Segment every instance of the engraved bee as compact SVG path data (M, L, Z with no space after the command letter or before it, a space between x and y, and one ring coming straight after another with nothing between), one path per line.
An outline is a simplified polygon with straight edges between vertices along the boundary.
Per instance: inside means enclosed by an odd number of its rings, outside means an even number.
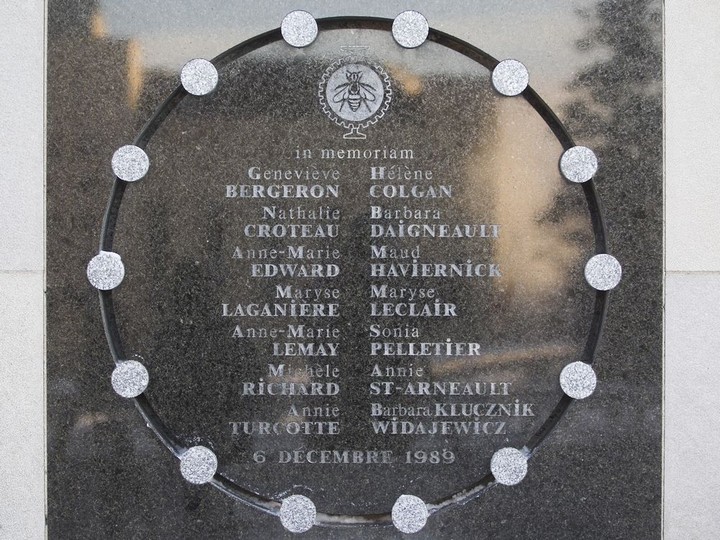
M368 112L372 112L367 102L375 102L377 98L375 94L376 90L374 87L366 83L362 82L362 71L352 71L348 70L346 73L347 82L336 86L333 90L335 93L333 99L333 103L341 103L339 111L342 111L343 107L347 104L354 113L363 105L367 108Z

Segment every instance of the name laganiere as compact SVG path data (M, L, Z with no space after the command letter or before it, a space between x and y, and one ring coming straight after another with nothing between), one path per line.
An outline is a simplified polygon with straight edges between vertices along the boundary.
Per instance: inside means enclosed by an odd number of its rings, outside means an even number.
M339 303L305 303L292 301L284 303L240 303L232 305L228 303L222 303L222 317L339 317Z

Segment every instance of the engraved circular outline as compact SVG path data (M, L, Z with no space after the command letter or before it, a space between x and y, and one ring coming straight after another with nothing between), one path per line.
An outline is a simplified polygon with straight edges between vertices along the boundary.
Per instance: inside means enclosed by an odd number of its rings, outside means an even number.
M280 503L257 494L226 478L220 470L208 483L238 501L275 517L279 515ZM188 449L167 427L144 395L133 398L140 414L162 443L179 459ZM500 61L484 51L456 37L431 27L427 39L457 52L478 63L491 72ZM102 318L109 349L116 365L126 357L115 317L112 290L98 290ZM576 145L564 125L530 85L518 99L525 99L546 123L565 150ZM586 364L592 364L606 317L609 295L607 291L596 290L592 322L581 358ZM128 183L116 178L103 221L100 238L100 251L111 251L121 202ZM585 194L594 233L595 253L607 252L606 230L599 199L593 180L578 184ZM427 505L429 516L458 504L464 504L480 496L488 489L497 485L490 471L468 488ZM170 112L188 95L180 84L156 110L135 139L134 144L143 149ZM279 28L249 39L223 52L211 61L219 69L244 55L283 39ZM371 29L391 32L392 19L369 17L336 17L316 20L319 30ZM392 525L391 513L376 515L348 515L328 514L318 512L315 525L327 527L346 527L352 525ZM550 413L541 427L532 435L524 446L524 453L528 459L551 432L574 400L565 394Z
M384 116L388 109L393 97L393 92L389 76L385 70L379 65L356 58L351 55L347 55L335 61L325 70L318 85L318 96L322 110L330 119L338 125L347 129L357 128L358 130L363 129L375 124ZM358 64L365 65L373 69L383 82L385 90L382 104L378 110L367 119L360 121L353 121L342 118L335 112L327 101L325 89L329 78L339 69L346 64Z

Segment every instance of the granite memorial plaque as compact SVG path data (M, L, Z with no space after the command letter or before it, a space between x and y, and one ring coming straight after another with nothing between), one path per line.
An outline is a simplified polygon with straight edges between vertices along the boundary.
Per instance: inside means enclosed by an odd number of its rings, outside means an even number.
M442 8L432 1L418 11L340 2L331 9L282 3L261 14L249 2L214 7L188 1L173 15L156 6L73 0L49 1L48 306L49 529L51 537L149 537L275 538L297 534L317 538L392 538L407 534L430 538L654 538L660 531L662 180L660 2L545 1L526 6L459 4ZM152 45L197 53L146 67ZM570 50L542 50L548 34L565 25ZM224 47L193 42L212 39L218 27L227 35ZM243 33L243 9L261 30ZM482 32L473 33L471 21L485 21Z

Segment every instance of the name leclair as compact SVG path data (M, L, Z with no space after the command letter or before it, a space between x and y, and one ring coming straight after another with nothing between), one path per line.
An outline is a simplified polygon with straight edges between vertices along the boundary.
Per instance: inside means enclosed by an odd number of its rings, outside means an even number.
M413 302L407 303L390 303L392 302L378 303L374 302L370 303L370 316L375 317L392 317L396 316L407 317L457 317L457 306L453 303L447 303L436 301L433 303L417 303Z

